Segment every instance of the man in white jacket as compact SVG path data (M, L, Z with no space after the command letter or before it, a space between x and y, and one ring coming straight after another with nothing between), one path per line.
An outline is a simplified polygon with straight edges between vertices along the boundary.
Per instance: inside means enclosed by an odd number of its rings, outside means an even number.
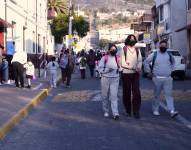
M16 87L19 87L24 88L24 66L23 66L27 61L27 53L23 51L18 51L18 50L14 53L13 57L12 62L11 60L12 64L13 70L15 82ZM19 83L20 80L20 85Z

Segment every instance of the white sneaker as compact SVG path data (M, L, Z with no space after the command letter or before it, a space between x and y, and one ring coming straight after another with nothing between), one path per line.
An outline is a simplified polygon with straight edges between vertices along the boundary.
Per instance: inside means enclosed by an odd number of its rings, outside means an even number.
M108 113L104 113L104 117L107 117L105 118L109 117L109 114Z
M153 115L156 116L160 116L160 113L157 111L153 111Z
M178 114L178 112L176 111L170 111L170 116L173 118L177 116Z

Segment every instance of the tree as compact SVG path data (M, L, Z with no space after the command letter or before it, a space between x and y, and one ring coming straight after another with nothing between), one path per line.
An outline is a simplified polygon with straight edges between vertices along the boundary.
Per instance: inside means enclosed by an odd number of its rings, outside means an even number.
M89 31L89 22L85 20L82 16L75 16L73 22L73 29L77 31L79 36L82 37L86 36L88 31Z
M55 42L58 43L62 43L63 41L63 37L68 34L68 25L69 20L68 15L65 14L61 14L53 20L51 27L52 33L55 37ZM77 31L79 36L82 37L86 36L86 35L89 30L89 23L81 16L75 16L73 22L73 31L75 30Z
M68 14L68 0L48 0L48 10L53 10L57 12L57 14L64 13L64 14Z
M112 42L111 41L107 39L100 39L99 44L100 48L102 48L102 49L106 47L108 43Z

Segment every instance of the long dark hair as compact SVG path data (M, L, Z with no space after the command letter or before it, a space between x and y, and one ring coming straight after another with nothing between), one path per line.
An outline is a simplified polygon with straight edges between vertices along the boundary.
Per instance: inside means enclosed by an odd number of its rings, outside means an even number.
M132 36L137 44L137 39L135 35L131 34L129 35L128 35L125 41L125 44L126 46L130 44L131 38L132 38Z
M116 48L116 52L117 50L117 46L115 44L111 43L110 42L108 46L108 50L109 52L111 48L114 47Z

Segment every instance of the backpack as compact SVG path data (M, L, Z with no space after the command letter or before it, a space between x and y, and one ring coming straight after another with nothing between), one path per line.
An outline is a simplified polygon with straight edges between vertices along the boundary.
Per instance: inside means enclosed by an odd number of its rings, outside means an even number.
M117 70L117 74L119 71L119 67L120 69L119 62L119 56L116 56L115 54L115 59L118 69ZM104 70L105 70L107 62L108 62L108 54L105 54L104 57Z
M155 51L153 57L151 67L151 74L153 71L154 66L156 59L157 55L157 51ZM169 60L172 66L173 62L173 57L170 53L170 52L167 51L167 52L169 56Z
M80 61L81 68L82 67L86 67L86 65L87 61L85 57L83 56Z

